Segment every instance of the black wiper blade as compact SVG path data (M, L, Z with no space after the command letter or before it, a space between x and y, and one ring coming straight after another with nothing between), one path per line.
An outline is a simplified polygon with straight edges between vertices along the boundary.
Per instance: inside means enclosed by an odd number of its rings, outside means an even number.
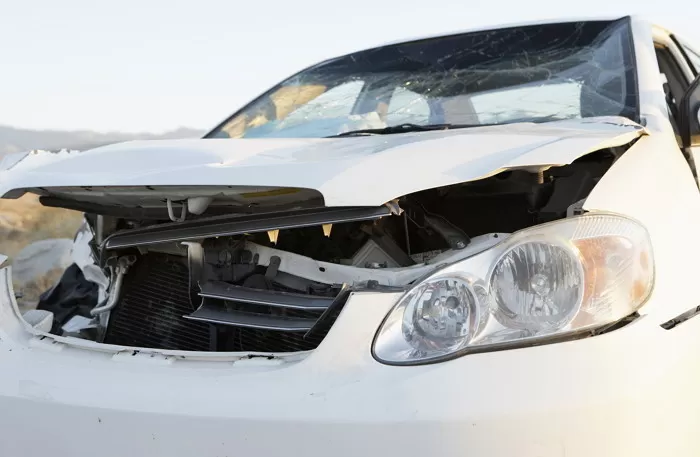
M326 138L330 138L350 136L371 135L380 135L427 131L440 130L445 130L463 128L477 127L489 125L490 124L434 124L422 125L409 123L405 123L384 128L354 130L345 132L339 134L326 137Z

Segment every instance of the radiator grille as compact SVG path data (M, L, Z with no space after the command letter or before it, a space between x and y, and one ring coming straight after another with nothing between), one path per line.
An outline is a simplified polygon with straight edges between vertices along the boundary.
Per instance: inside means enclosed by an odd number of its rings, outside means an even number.
M104 343L112 344L165 349L196 351L210 351L210 331L208 325L186 320L182 316L195 310L189 303L189 284L187 267L181 263L179 258L172 258L166 255L151 254L141 257L125 277L120 304L112 311Z
M320 344L342 309L345 299L341 300L328 310L284 310L285 315L290 318L312 319L316 323L310 332L293 332L204 323L182 317L191 314L196 310L190 303L188 270L181 258L162 254L149 253L138 260L125 277L120 304L112 311L104 343L141 347L193 351L289 352L312 350ZM275 307L240 304L248 312L270 317L278 312Z

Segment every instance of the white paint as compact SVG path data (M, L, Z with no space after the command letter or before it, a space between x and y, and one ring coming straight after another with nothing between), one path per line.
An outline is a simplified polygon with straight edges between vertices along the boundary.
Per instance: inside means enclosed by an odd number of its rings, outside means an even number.
M645 122L646 128L651 132L671 133L672 129L668 117L668 111L663 90L663 82L658 67L654 45L653 29L647 22L637 19L631 22L633 37L634 52L636 60L635 64L639 70L637 74L637 80L639 96L640 116Z
M78 191L83 199L90 199L86 186L100 187L97 197L127 192L131 189L105 189L110 186L125 187L166 186L226 186L291 187L317 189L323 196L327 206L380 205L397 197L421 190L479 179L509 168L537 168L567 164L581 156L599 149L624 144L645 133L642 127L620 116L569 120L540 124L526 123L455 130L330 139L206 139L127 142L78 153L46 153L30 154L8 171L0 171L0 195L18 195L17 189L49 189L66 196ZM71 186L80 187L75 189L53 189ZM120 202L128 198L123 193Z
M0 274L0 339L0 408L0 455L44 456L49 452L80 456L87 448L99 448L102 456L153 455L183 456L258 455L358 456L413 455L462 456L467 448L473 456L508 455L533 456L567 456L623 456L695 455L695 434L700 418L691 412L700 409L700 397L691 394L700 380L700 372L693 363L700 345L700 321L691 321L670 332L661 329L652 314L622 330L598 337L546 346L464 357L447 363L418 367L388 367L375 362L368 351L375 331L398 296L393 294L358 294L353 296L321 347L304 358L289 358L274 363L218 362L157 355L88 351L54 343L32 345L26 331L13 335L12 328L22 326L9 310L5 269ZM661 302L676 298L668 295L653 298ZM35 436L51 436L57 439L37 440Z
M22 316L23 320L37 330L44 333L50 332L53 324L54 319L54 315L51 311L32 309L25 312Z
M700 229L700 193L670 131L653 54L651 30L634 22L635 52L638 57L641 111L648 129L602 124L515 126L470 131L337 140L256 142L234 151L218 142L127 144L44 162L45 157L20 163L26 173L1 177L3 191L42 185L78 185L102 179L121 185L143 185L148 181L192 183L200 172L215 183L229 176L266 180L276 186L300 181L303 169L326 174L305 181L322 192L330 204L383 202L413 186L431 186L507 167L566 163L602 145L622 144L647 132L612 166L585 202L586 210L614 211L636 218L646 226L652 238L657 275L655 286L640 319L626 327L600 336L544 346L465 356L446 363L414 367L392 367L379 364L369 355L373 336L399 294L354 293L323 343L312 353L282 355L269 362L244 359L241 354L141 350L45 335L21 320L12 291L9 268L0 270L0 450L0 456L81 455L96 450L105 457L130 455L207 456L235 455L374 456L401 455L431 456L614 457L697 456L698 442L700 317L666 331L659 324L697 305L697 262L700 246L692 238ZM129 176L128 165L139 158L140 170ZM369 155L371 148L385 149Z

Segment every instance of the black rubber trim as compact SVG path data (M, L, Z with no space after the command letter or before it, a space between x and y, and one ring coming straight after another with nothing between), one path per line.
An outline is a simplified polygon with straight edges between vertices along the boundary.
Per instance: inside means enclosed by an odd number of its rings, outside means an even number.
M698 306L686 311L664 323L660 324L661 327L667 330L670 330L674 328L678 325L700 314L700 306Z
M311 226L378 219L393 214L388 205L378 207L361 207L317 208L304 210L267 213L252 215L225 216L199 219L191 221L162 224L140 229L133 229L116 233L108 237L104 243L104 248L108 250L172 242L190 241L221 236L227 236Z

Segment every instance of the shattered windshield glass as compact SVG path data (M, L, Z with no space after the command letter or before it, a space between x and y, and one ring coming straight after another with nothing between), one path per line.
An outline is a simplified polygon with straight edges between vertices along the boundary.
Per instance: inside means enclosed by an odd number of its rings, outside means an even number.
M381 129L406 124L417 126L445 125L466 126L520 122L542 122L574 118L618 115L638 120L637 94L629 20L623 19L616 21L601 21L560 23L518 27L462 34L378 47L330 60L304 70L281 83L242 109L206 136L215 138L326 137L364 129Z

